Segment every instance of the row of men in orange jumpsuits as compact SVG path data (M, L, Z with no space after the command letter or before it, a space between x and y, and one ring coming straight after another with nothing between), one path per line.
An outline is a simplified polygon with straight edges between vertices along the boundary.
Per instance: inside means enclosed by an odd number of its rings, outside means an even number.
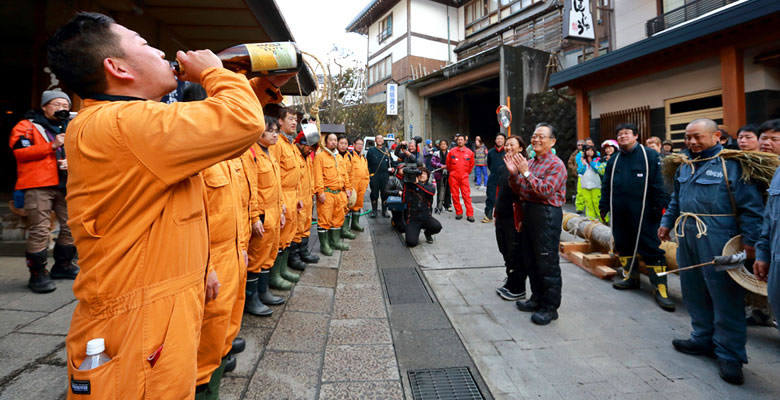
M67 128L64 145L69 156L67 194L69 225L79 254L80 271L72 288L77 302L66 341L69 399L217 398L222 374L246 344L237 339L244 313L268 315L267 305L282 302L266 288L289 289L300 276L287 268L300 258L313 263L317 259L307 252L313 202L316 194L320 238L340 250L347 194L364 192L368 180L363 157L338 153L334 135L326 136L326 146L311 158L321 139L314 125L297 126L297 113L283 107L272 116L262 108L282 100L280 89L293 75L248 78L224 69L221 60L209 50L178 52L176 56L181 68L178 80L192 83L188 102L165 104L159 100L177 87L177 79L163 53L151 46L138 34L102 14L81 12L58 30L47 44L48 63L67 88L83 99L79 112ZM104 338L104 363L83 368L89 340ZM363 201L359 198L349 212L353 219Z

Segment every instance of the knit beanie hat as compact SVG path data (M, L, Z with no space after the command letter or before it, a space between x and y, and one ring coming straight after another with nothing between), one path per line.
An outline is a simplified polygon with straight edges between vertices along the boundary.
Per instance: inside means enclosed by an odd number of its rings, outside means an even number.
M62 98L66 100L71 106L72 104L71 100L67 94L60 90L48 90L43 92L41 100L41 106L45 106L47 104L51 101L57 98Z

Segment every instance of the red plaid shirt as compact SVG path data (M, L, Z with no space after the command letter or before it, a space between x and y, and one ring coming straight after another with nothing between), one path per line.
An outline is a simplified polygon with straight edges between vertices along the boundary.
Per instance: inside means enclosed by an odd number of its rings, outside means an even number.
M543 155L538 155L529 161L529 168L530 174L527 179L520 174L510 176L509 183L512 190L520 196L523 200L557 207L561 207L565 202L565 185L567 177L567 173L565 165L562 160L549 151Z

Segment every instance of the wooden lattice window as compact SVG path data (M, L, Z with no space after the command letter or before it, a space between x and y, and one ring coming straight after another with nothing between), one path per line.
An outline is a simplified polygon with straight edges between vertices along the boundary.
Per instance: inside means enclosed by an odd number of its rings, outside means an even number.
M599 120L600 130L600 140L603 141L609 139L616 139L616 135L615 130L617 126L623 123L631 123L637 126L640 135L639 142L643 143L651 136L650 127L650 105L641 107L626 109L608 113L600 114Z

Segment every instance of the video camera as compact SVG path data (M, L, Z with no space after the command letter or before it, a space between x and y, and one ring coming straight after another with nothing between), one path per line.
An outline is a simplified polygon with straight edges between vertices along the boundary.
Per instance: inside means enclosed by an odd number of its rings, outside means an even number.
M403 169L403 179L404 183L414 184L417 180L417 177L421 175L422 171L415 166L408 166Z

